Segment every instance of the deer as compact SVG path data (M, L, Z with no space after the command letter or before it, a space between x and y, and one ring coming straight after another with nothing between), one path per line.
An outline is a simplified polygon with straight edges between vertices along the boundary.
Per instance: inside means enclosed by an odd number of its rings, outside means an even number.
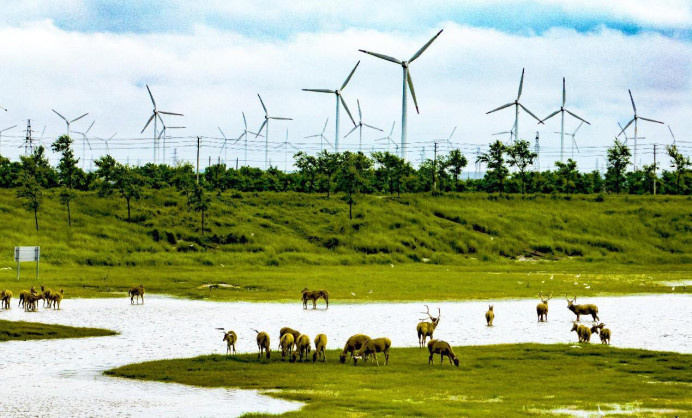
M294 339L294 343L297 349L297 341L301 334L300 332L289 327L285 327L281 328L280 333L279 339L280 339L287 333L293 334L292 335Z
M297 362L299 357L299 361L302 362L308 359L308 354L311 350L311 344L309 336L301 334L296 342L296 350L297 351L293 352L291 362Z
M223 340L221 341L225 341L227 345L227 350L226 355L228 356L230 353L232 348L232 350L234 355L236 354L235 343L237 340L237 334L232 330L230 330L226 332L224 328L216 328L217 330L221 330L224 334Z
M575 295L573 300L569 300L567 297L568 309L575 313L577 317L577 322L580 322L580 315L591 315L594 321L600 320L598 316L598 308L596 305L592 304L575 305L574 302L577 300Z
M60 310L60 304L64 296L64 290L60 288L60 292L50 292L49 296L47 297L48 299L48 307L50 308L52 305L53 309L56 309Z
M494 305L489 305L488 311L485 314L486 322L488 327L491 327L493 323L494 317Z
M419 348L423 348L425 345L427 337L433 338L433 334L435 330L439 323L441 316L441 312L438 306L438 317L434 317L430 314L428 305L425 305L427 312L423 313L429 316L426 318L422 318L419 320L423 321L427 319L431 319L431 322L422 322L418 323L417 328L417 332L419 343Z
M428 364L433 364L433 354L440 354L440 365L442 365L445 356L447 356L450 362L450 366L452 363L459 368L459 359L454 353L449 343L445 342L445 341L433 339L428 342L429 358Z
M26 299L27 295L33 294L34 295L37 293L33 286L32 286L29 291L25 290L20 291L19 296L19 298L18 307L22 307L22 306L26 308Z
M35 312L38 311L38 306L37 302L42 299L44 299L44 298L43 294L30 293L26 295L25 294L24 303L24 308L26 312L31 311Z
M609 345L610 343L611 333L610 329L604 328L606 324L602 323L601 323L597 325L594 322L594 324L591 328L591 332L594 333L599 334L602 345L603 344Z
M538 318L538 322L547 322L548 312L548 302L552 297L552 293L547 299L542 296L542 292L540 292L539 297L541 301L536 307L536 310Z
M578 324L578 322L574 320L573 325L571 331L576 331L580 343L583 342L587 343L590 342L591 333L591 329L588 327L584 325Z
M12 298L13 294L10 290L3 290L0 294L0 306L4 309L11 309L10 303Z
M316 302L321 298L325 299L326 305L326 309L328 309L329 303L329 292L326 290L315 290L311 291L306 287L301 291L303 304L304 309L307 309L308 300L311 300L313 304L313 310L316 309Z
M43 304L44 308L48 305L49 308L53 300L51 299L52 291L49 289L45 289L45 288L42 284L41 288L41 292L44 296L44 302Z
M253 329L257 334L256 338L258 349L259 350L257 358L259 362L261 356L263 352L266 353L266 358L270 360L270 339L269 335L265 332L261 332L255 329Z
M279 348L281 351L282 361L285 361L286 356L289 356L289 360L293 352L293 348L295 341L293 334L289 333L284 333L280 338L279 344Z
M318 334L315 338L314 342L315 346L315 350L313 354L313 363L317 362L317 359L321 357L323 362L327 362L326 361L325 349L327 344L327 336L324 334Z
M376 355L378 353L384 353L385 359L385 365L387 365L389 356L389 350L391 346L391 340L387 338L378 338L369 340L363 345L356 355L353 356L354 361L354 365L356 365L359 359L363 359L364 363L368 363L367 362L368 357L372 355L378 367L379 366L379 362Z
M350 354L351 357L353 357L357 351L361 349L366 342L371 339L369 336L362 334L355 334L348 339L346 343L340 356L340 363L345 363L347 354Z
M139 301L140 297L143 305L144 301L144 295L145 291L143 285L141 284L140 283L139 287L131 287L128 293L131 299L131 304L135 304L134 300L137 299L137 304L139 304Z

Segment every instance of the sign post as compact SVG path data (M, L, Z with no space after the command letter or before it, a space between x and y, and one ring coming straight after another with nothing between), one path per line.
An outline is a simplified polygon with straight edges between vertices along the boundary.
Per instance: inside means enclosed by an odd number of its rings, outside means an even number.
M29 246L27 247L15 247L14 254L14 258L17 263L17 281L20 277L20 262L34 261L36 264L36 279L38 282L39 273L40 246Z

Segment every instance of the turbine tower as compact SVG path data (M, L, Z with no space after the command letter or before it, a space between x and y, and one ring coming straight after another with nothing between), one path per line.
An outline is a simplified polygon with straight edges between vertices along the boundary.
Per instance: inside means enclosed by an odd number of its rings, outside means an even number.
M328 123L328 118L327 118L324 125L323 129L320 134L310 135L311 136L306 136L305 139L317 137L320 137L320 150L321 152L324 148L323 143L325 142L331 146L333 148L334 148L332 144L328 141L324 134L325 131Z
M575 137L577 132L585 122L583 120L575 130L574 132L570 133L566 133L563 131L559 132L555 132L553 133L560 134L562 138L565 135L570 136L572 140L571 143L571 158L573 161L574 157L574 148L576 147L578 153L580 152L577 145ZM561 157L561 161L562 163L562 159Z
M269 125L269 119L280 120L293 120L290 118L269 116L267 109L260 95L258 93L258 97L261 103L263 109L265 113L265 119L258 131L256 135L256 139L261 133L266 126L265 137L265 169L269 168L268 167L269 161L268 155Z
M434 41L442 32L444 30L441 30L434 36L407 61L403 61L389 56L364 50L358 50L361 52L401 65L403 71L402 94L402 110L401 133L401 158L405 159L407 150L406 148L407 138L407 121L406 117L407 113L407 87L409 88L416 108L417 113L420 113L409 69L409 65L419 57Z
M575 118L578 119L584 123L590 124L589 122L572 112L565 108L566 98L566 94L565 79L563 76L562 91L562 104L560 108L541 121L544 122L552 117L558 113L562 114L561 115L561 129L560 133L561 137L560 152L560 161L563 162L564 150L564 139L565 133L564 131L565 113L566 112ZM572 148L572 156L573 158L574 138L574 134L572 134L573 145ZM581 127L581 124L578 126Z
M70 120L69 120L55 110L51 109L54 113L56 113L59 117L65 121L67 130L66 133L69 137L70 133L70 129L71 123L75 122L79 120L88 115L88 113L86 113L74 119Z
M166 137L167 139L166 133L168 129L184 129L187 127L183 126L167 126L161 118L161 120L162 128L157 138L157 142L161 142L161 138L163 138L162 149L162 161L164 165L166 162Z
M358 128L359 128L359 151L362 151L362 130L363 126L365 126L369 128L383 132L383 130L381 129L368 124L363 123L362 118L362 113L361 108L359 102L359 100L357 100L358 111L359 117L359 121L353 129L347 133L344 137L345 138L348 136Z
M395 125L395 121L394 121L391 129L389 135L386 136L375 140L375 141L379 141L386 140L387 142L387 152L390 152L391 148L390 144L394 144L398 149L398 147L394 141L391 137L393 133Z
M83 142L83 148L82 165L82 169L84 169L84 166L86 158L86 146L88 145L89 149L92 150L87 135L93 126L95 122L95 120L94 120L85 132L79 132L75 131L75 133L79 134L82 136Z
M488 114L498 111L511 106L515 106L515 121L513 129L514 135L514 140L516 141L520 140L518 128L519 109L520 107L526 112L537 120L541 125L543 122L522 104L519 102L522 92L523 88L524 72L523 68L519 86L518 93L516 100L510 103L501 106L493 110L486 112Z
M342 95L343 91L349 82L356 70L360 62L358 61L342 85L340 89L335 90L323 89L302 89L303 91L334 94L336 99L336 109L335 132L335 152L339 153L339 127L340 122L339 111L342 104L352 122L355 126L355 122L347 105Z
M158 110L156 103L150 88L146 85L147 90L153 105L153 109L152 114L149 119L140 133L143 133L146 128L148 127L152 120L154 121L153 142L153 162L156 163L157 155L157 141L159 134L157 128L157 118L163 125L163 121L160 114L172 115L177 116L183 116L183 114Z
M248 138L248 134L252 134L257 136L264 137L264 136L259 134L259 133L252 132L247 129L247 123L246 118L244 112L242 112L242 116L244 125L244 129L243 132L234 143L244 138L244 166L247 166L247 154Z
M634 139L633 162L633 166L636 171L637 167L637 144L638 124L638 120L641 119L647 121L656 123L663 124L663 122L651 119L638 116L635 103L632 95L631 90L628 89L634 113L633 119L630 120L625 126L620 133L621 135L634 121Z
M287 173L287 165L288 147L290 147L296 150L296 151L300 151L299 149L288 142L288 129L286 129L286 137L285 141L280 144L276 147L275 148L277 149L283 147L285 147L285 159L284 164L285 162L284 172Z
M94 138L97 139L103 142L104 142L105 145L107 150L107 155L110 155L109 144L110 140L112 140L117 134L117 132L107 139L96 137Z

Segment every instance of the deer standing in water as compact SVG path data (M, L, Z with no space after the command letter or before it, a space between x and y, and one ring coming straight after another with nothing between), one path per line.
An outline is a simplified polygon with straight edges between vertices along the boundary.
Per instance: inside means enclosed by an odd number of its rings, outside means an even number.
M425 347L427 337L433 338L433 334L435 330L439 323L441 316L441 312L438 306L438 317L434 317L430 314L428 305L425 305L427 312L423 313L429 316L426 318L422 318L421 321L423 321L426 319L430 319L431 322L420 322L417 326L417 333L419 341L419 347L421 348Z
M538 318L538 322L547 322L548 312L548 301L552 298L552 294L546 299L542 296L542 292L538 294L541 301L538 305L537 304L536 310Z
M599 321L598 312L598 308L596 305L592 304L575 305L574 303L576 300L576 296L571 300L567 299L568 304L567 308L577 315L577 323L580 319L580 315L591 315L594 321Z

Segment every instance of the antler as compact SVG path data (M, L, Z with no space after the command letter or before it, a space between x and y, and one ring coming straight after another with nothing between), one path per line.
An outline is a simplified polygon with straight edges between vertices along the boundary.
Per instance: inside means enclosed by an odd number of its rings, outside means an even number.
M218 327L214 329L218 330L222 330L220 331L225 332L225 329L223 328L218 328Z
M420 312L425 314L428 315L429 319L433 319L434 318L430 315L429 310L429 309L428 305L424 305L426 308L427 312ZM419 320L424 320L428 318L422 318Z
M441 316L441 311L439 307L438 308L438 315L437 320L438 318L438 321Z

